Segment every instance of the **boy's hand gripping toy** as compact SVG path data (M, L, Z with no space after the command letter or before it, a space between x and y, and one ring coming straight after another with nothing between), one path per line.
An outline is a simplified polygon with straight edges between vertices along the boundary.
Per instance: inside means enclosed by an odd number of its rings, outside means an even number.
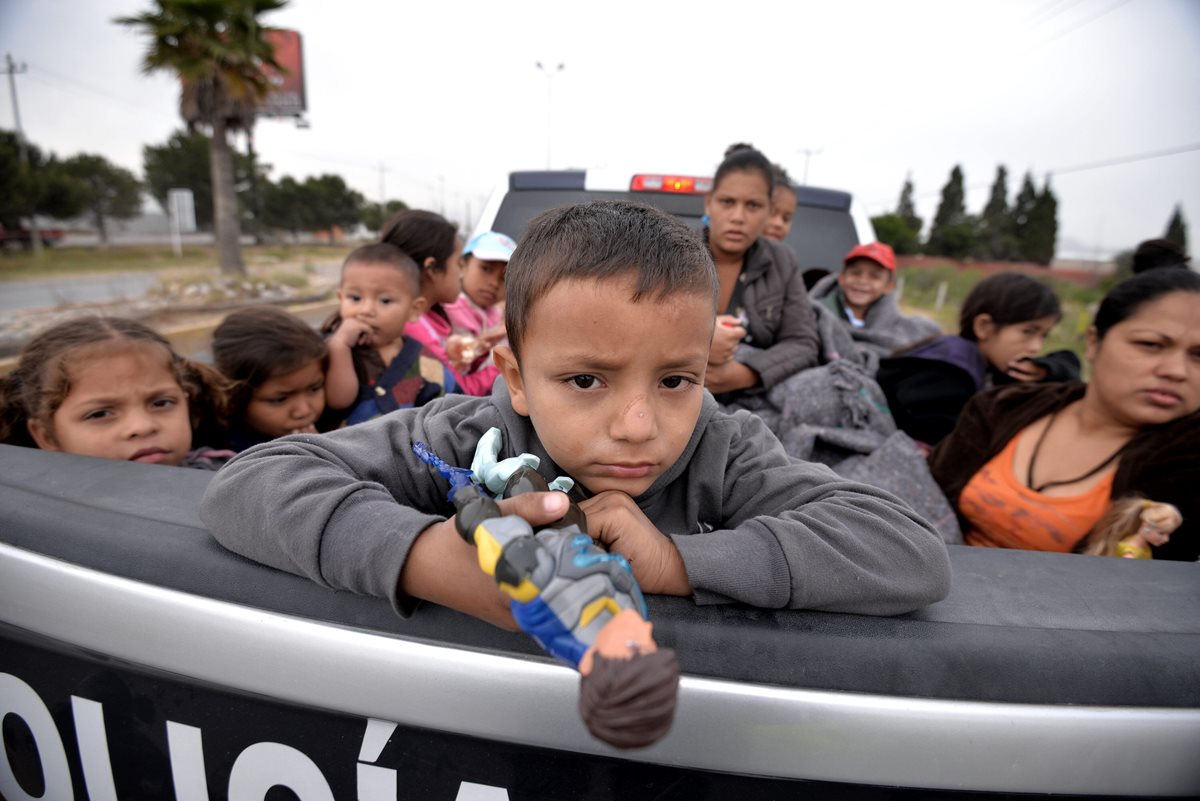
M674 715L679 672L673 650L659 649L652 638L643 597L625 557L602 550L586 533L586 515L572 502L565 517L536 532L528 522L515 515L504 515L479 484L505 497L562 488L569 479L557 479L550 485L536 470L538 458L527 453L498 463L499 432L494 428L480 441L471 471L447 465L420 442L413 450L451 482L449 497L456 507L456 527L463 539L476 547L480 566L511 599L511 610L517 623L548 652L581 672L579 712L591 734L617 748L638 748L653 744L669 731Z

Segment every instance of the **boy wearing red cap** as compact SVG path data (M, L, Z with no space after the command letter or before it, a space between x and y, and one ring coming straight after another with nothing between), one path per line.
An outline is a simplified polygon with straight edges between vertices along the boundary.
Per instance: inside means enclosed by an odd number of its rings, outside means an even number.
M934 321L919 317L909 317L902 314L891 295L896 285L896 258L891 247L881 242L858 244L847 254L841 272L822 279L813 289L811 294L814 301L830 311L839 320L850 327L852 336L858 345L873 351L881 357L925 339L942 333Z

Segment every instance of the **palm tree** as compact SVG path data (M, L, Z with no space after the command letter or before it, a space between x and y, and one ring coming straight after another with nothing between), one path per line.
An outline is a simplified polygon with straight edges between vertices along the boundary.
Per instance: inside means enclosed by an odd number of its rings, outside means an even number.
M144 74L164 70L179 75L182 85L180 112L190 131L200 127L211 130L211 155L213 210L220 268L223 273L246 274L240 247L240 220L234 181L233 154L226 133L231 130L252 130L257 106L272 86L267 68L282 71L265 36L269 29L259 23L259 15L282 8L287 0L154 0L156 8L136 16L117 18L116 23L136 28L151 38L142 66Z

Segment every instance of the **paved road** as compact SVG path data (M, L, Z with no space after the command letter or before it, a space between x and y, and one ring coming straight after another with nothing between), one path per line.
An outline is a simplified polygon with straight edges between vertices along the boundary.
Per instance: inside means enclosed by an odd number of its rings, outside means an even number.
M42 279L0 281L0 312L60 307L67 305L140 299L159 281L159 275L153 271L127 272ZM315 263L315 273L327 280L336 283L340 274L340 264L335 261Z
M129 272L87 276L77 276L49 279L32 279L0 282L0 311L9 311L53 307L64 305L134 299L144 296L149 288L157 284L158 276L153 272Z

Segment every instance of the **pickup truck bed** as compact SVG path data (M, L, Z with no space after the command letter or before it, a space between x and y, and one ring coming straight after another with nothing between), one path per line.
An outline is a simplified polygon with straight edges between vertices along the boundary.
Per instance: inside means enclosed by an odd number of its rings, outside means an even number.
M687 599L649 598L658 641L677 650L684 675L675 730L652 749L622 755L590 739L576 717L576 674L548 659L526 638L429 604L404 621L383 600L333 592L226 552L202 529L196 509L211 474L0 446L0 707L6 748L0 751L0 797L97 798L262 798L272 784L284 784L300 799L397 798L446 798L947 798L974 791L1013 797L1042 793L1118 796L1196 796L1200 786L1200 565L954 547L954 587L946 601L898 618L697 606Z

